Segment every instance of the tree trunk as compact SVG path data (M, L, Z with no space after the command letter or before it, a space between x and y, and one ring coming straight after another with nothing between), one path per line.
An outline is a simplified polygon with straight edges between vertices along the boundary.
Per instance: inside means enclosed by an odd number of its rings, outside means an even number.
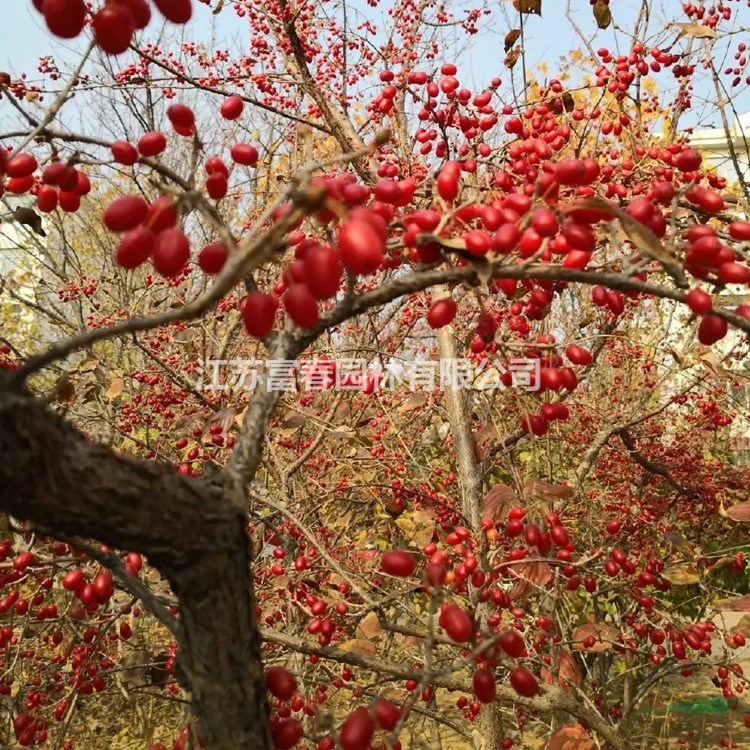
M445 387L445 399L456 456L456 471L462 492L462 512L475 538L479 540L481 533L483 486L481 468L476 459L475 444L471 423L468 395L463 389L454 387ZM471 732L475 750L497 750L500 746L503 736L501 711L499 702L482 706L477 720L476 731ZM448 325L439 329L437 333L438 348L441 360L456 360L458 356L452 326ZM486 607L479 604L476 611L477 618L483 625L487 616ZM436 297L447 297L449 293L445 287L440 287L437 291Z
M30 522L46 533L92 538L120 550L141 552L167 577L180 603L178 678L191 695L193 711L209 750L271 750L271 742L250 568L250 545L246 530L246 517L223 487L179 475L171 466L120 455L103 446L94 444L61 417L28 394L3 389L5 377L0 376L0 511Z

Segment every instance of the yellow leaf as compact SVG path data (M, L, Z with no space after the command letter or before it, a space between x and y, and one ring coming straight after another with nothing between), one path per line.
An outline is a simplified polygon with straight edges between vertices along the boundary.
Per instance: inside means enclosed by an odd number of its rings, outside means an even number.
M376 612L370 612L359 623L357 630L361 635L370 640L377 638L382 633L382 629L379 622Z
M123 393L124 386L124 382L123 378L119 377L114 377L110 382L105 394L108 399L112 400L116 398Z
M683 563L666 569L662 573L662 577L674 585L682 586L695 584L700 582L700 576L697 569L692 565L688 563Z
M341 650L357 653L367 656L377 656L377 647L372 641L364 639L354 639L337 644Z

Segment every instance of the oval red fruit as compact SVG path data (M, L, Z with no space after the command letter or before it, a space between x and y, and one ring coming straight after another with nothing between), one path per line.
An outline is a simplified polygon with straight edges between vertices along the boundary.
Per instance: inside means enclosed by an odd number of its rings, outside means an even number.
M135 27L135 19L127 7L118 3L110 3L96 11L92 23L94 38L98 46L105 52L112 55L117 55L126 51L131 43Z
M400 707L392 702L382 698L377 698L374 703L374 708L375 718L381 728L387 731L392 731L396 726L400 717L402 712Z
M200 268L206 273L211 275L218 274L222 269L228 257L228 251L226 245L221 241L217 241L204 246L201 250L198 255L197 261Z
M375 730L375 724L367 709L362 706L350 714L343 723L340 731L339 740L342 750L367 750L372 740Z
M289 750L295 746L303 736L303 728L299 721L295 719L284 719L274 726L272 730L272 739L274 746L278 750Z
M351 218L344 222L340 230L337 244L344 266L353 273L360 275L368 275L374 273L379 267L383 259L385 242L375 227L373 222L358 218Z
M310 328L316 325L319 319L319 313L316 299L309 289L306 284L298 283L289 288L285 294L283 300L284 306L291 319L299 326L303 328Z
M167 143L165 135L158 131L152 131L143 135L138 142L138 149L141 155L147 157L152 157L161 153L165 150Z
M257 149L253 146L249 144L244 144L240 143L233 146L230 151L231 157L235 163L247 166L253 166L257 163L259 156Z
M142 223L146 217L149 206L142 197L134 195L127 195L116 199L109 204L104 213L103 218L104 224L110 231L117 232L127 231Z
M162 15L169 21L176 24L183 24L190 20L192 16L192 0L152 0Z
M450 638L456 642L461 643L469 641L473 635L474 627L471 617L459 606L455 604L444 604L441 609L439 620L439 624L445 631Z
M475 671L472 678L473 693L481 703L490 703L494 701L496 696L496 684L494 676L488 669L480 668Z
M244 106L244 102L239 96L233 95L224 100L220 108L220 113L223 118L231 121L239 118L243 112Z
M539 684L537 680L529 670L522 666L517 666L510 671L510 681L511 685L518 694L525 697L533 697L537 695L539 691Z
M154 268L163 276L169 278L179 275L184 269L190 256L190 245L188 239L181 230L172 228L161 231L156 237L153 252L153 260Z
M116 252L115 261L121 267L127 269L133 269L138 267L150 257L153 253L155 241L155 237L153 233L144 227L137 227L124 235L119 244Z
M84 0L45 0L42 10L48 28L52 34L61 38L71 39L79 35L85 24L87 8Z
M457 309L456 303L451 299L442 299L434 302L430 307L427 314L427 320L431 328L436 329L443 327L451 323L455 316Z
M262 340L270 333L273 328L278 304L275 297L265 292L255 291L249 294L242 303L241 310L246 330L249 335Z
M21 152L13 157L7 162L5 170L6 175L11 178L24 178L33 174L36 170L38 166L36 158L31 154L27 152Z
M380 569L384 572L390 575L402 577L407 577L412 575L416 567L416 562L413 555L405 550L391 550L383 554L380 564Z
M137 162L138 158L138 150L131 144L125 141L117 141L112 144L111 149L112 155L116 162L127 166L131 166Z
M277 698L284 700L290 699L295 693L297 689L297 681L293 674L284 668L280 667L271 667L266 671L265 680L266 688Z

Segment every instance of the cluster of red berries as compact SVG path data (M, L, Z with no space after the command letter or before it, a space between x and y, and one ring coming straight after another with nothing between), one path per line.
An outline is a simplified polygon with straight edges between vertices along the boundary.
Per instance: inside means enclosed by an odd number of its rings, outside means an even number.
M127 50L132 42L134 34L148 25L152 15L149 0L105 0L104 4L98 9L94 11L90 21L95 42L100 49L106 53L113 55L121 54ZM89 15L87 3L83 0L31 0L35 7L43 15L48 28L53 35L66 39L71 39L80 35L86 25ZM192 16L192 0L152 0L157 9L166 20L176 24L185 24Z

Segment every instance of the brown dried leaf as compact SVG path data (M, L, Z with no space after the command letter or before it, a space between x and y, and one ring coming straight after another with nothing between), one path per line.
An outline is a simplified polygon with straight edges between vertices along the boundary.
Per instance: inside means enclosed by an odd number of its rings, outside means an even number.
M612 625L605 623L599 623L595 622L585 624L578 627L573 633L573 642L572 647L576 650L585 651L591 653L599 653L608 650L612 647L612 642L618 641L619 631ZM596 639L594 644L590 647L583 646L583 641L592 635Z
M520 48L516 47L506 55L504 62L505 67L509 69L513 69L517 62L521 52Z
M206 422L205 428L206 430L215 425L221 426L222 431L226 431L234 424L237 413L236 409L230 407L226 407L214 413Z
M700 24L692 23L676 23L673 25L679 29L678 39L683 36L686 35L699 39L709 39L714 40L718 38L718 35L715 29Z
M410 395L401 405L398 410L401 413L407 413L422 408L427 402L427 397L423 394L416 393Z
M507 54L512 48L521 35L521 29L513 29L506 34L504 41L504 50Z
M546 750L595 750L595 745L591 738L580 724L575 723L563 726L551 737L547 745Z
M497 430L494 426L488 425L481 428L474 434L475 448L475 453L477 461L482 461L484 458L489 448L499 437Z
M503 484L497 484L490 489L485 496L483 501L482 512L483 517L492 519L496 524L504 520L510 507L517 502L517 497L514 491L510 486Z
M730 507L726 510L724 515L735 522L746 523L750 522L750 502L742 502Z
M559 680L563 689L567 692L572 692L572 686L580 686L582 683L582 676L574 657L568 650L561 650L559 661Z
M376 612L370 612L359 623L357 630L359 634L370 640L377 638L382 632L382 627L381 627Z
M717 609L725 611L750 612L750 595L745 595L740 597L735 597L724 599L717 601L715 605Z
M110 382L106 391L105 395L107 399L112 400L116 398L121 395L124 389L124 381L122 377L114 377Z
M513 0L514 7L518 12L526 14L542 15L542 0Z
M83 373L92 372L96 369L100 362L97 358L91 358L83 361L78 365L76 369L79 373Z
M607 29L612 22L612 17L609 6L602 0L597 0L593 7L593 13L599 29Z
M692 564L686 563L672 566L662 572L661 576L671 583L679 586L696 584L700 582L700 576L698 570Z
M58 380L55 385L55 400L59 403L72 403L76 398L76 388L70 377L66 374L63 374Z
M551 502L571 499L572 495L572 489L567 486L558 484L554 485L538 479L532 478L525 482L523 492L527 500L534 500L544 502Z
M540 562L522 562L510 569L509 573L517 579L509 593L511 600L518 600L523 598L529 594L533 589L544 587L552 578L552 570L547 563L539 561Z
M345 651L356 653L366 656L377 656L377 646L372 641L365 639L354 639L337 644L339 648Z

